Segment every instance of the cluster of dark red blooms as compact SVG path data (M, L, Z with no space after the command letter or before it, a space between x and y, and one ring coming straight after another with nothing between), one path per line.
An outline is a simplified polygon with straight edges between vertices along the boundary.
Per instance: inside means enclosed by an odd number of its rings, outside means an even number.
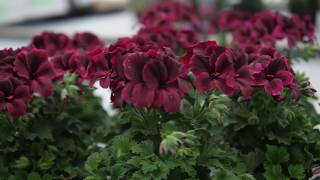
M32 42L29 46L14 50L10 49L6 49L0 50L0 109L5 109L14 117L24 115L26 112L27 103L31 100L31 94L36 93L45 98L53 95L53 90L52 81L58 81L62 79L63 74L68 72L72 73L75 72L80 75L84 79L92 79L93 73L88 71L93 68L86 68L92 65L96 57L94 53L98 47L103 48L103 43L94 35L90 33L78 33L71 39L67 36L63 34L45 32L34 37Z
M240 95L245 99L250 99L253 90L257 88L261 89L280 100L283 89L289 88L298 96L299 92L294 73L291 68L287 58L281 55L271 47L262 47L258 45L241 45L241 48L235 50L219 45L214 41L200 42L200 38L194 30L198 27L199 23L191 6L171 1L164 1L164 3L153 6L145 12L141 19L144 26L134 37L120 39L106 48L100 39L89 33L78 33L72 38L63 34L46 32L34 37L31 45L16 50L6 49L0 51L0 109L6 110L13 116L20 116L26 113L26 107L31 98L31 94L36 93L45 98L53 95L52 82L61 82L65 73L73 73L78 75L79 82L88 81L90 87L97 81L104 88L110 88L112 92L111 99L116 107L122 107L126 104L130 104L140 108L161 108L168 112L179 112L181 98L192 89L192 82L189 76L194 76L196 90L200 92L210 91L216 89L227 95ZM259 15L257 26L261 24L275 28L273 33L280 37L291 33L291 23L283 24L279 27L269 22L269 18L273 15L279 18L277 13L266 16ZM307 31L313 25L303 26L298 26ZM241 23L232 23L230 28L234 28ZM222 18L221 22L228 22Z
M315 37L315 28L311 21L310 17L304 17L302 18L296 15L288 16L274 12L262 12L253 14L237 11L223 11L216 13L212 13L207 17L202 17L200 12L198 13L192 6L185 3L177 2L170 0L162 2L150 7L142 16L140 20L141 23L148 27L158 27L162 26L174 28L185 28L204 33L210 34L220 32L232 32L233 38L233 44L240 46L244 44L268 45L275 46L276 41L286 39L288 42L289 47L295 46L297 42L305 42L309 43L314 41Z

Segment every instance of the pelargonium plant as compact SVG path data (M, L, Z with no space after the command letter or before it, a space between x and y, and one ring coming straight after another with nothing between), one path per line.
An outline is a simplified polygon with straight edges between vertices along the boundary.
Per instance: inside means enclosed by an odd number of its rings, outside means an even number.
M307 179L315 175L311 171L320 161L319 125L320 117L309 100L314 97L315 91L306 77L293 71L289 58L274 47L275 40L288 38L290 47L299 41L308 42L314 39L314 25L295 16L291 18L275 13L263 12L248 19L245 15L238 21L231 15L225 18L221 15L218 22L222 25L231 18L232 22L229 26L218 28L223 31L234 30L234 45L229 47L212 40L204 40L198 29L201 25L195 12L190 5L172 1L165 1L148 8L140 19L144 26L135 36L119 39L106 48L98 37L90 33L79 33L72 37L60 33L46 32L35 36L29 46L18 49L5 49L0 51L0 152L0 177L6 179L85 179L89 180L110 179L201 179L223 180L227 179L242 180ZM94 83L105 89L110 89L113 106L118 109L118 113L111 117L104 113L97 99L93 94ZM237 29L241 21L246 25ZM260 42L251 42L257 38Z
M95 78L99 73L98 69L105 68L99 64L104 51L98 51L104 47L102 41L96 36L90 33L77 33L74 38L70 38L66 35L58 33L46 32L34 37L30 45L15 50L11 49L0 50L0 149L0 179L76 179L85 177L83 168L84 162L89 154L95 149L99 139L103 137L104 121L108 116L100 105L100 99L93 95L93 89L88 88L85 82Z

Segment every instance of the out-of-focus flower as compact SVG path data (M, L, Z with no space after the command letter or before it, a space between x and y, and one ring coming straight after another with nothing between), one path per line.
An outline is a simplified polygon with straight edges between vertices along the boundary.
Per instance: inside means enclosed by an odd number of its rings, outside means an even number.
M13 49L9 48L11 49L4 49L0 50L0 79L12 77L14 73L13 68L13 64L15 57L16 53Z
M183 52L187 47L192 45L200 41L198 34L191 30L175 30L171 28L165 27L148 27L140 30L136 36L133 38L136 38L138 42L139 41L143 41L147 42L152 43L160 48L166 47L171 48L174 52L179 53Z
M287 39L289 48L295 46L297 42L310 43L314 42L315 36L315 29L311 22L309 17L302 18L296 15L288 16L283 15L279 13L269 12L262 12L255 15L247 21L241 26L233 32L233 43L238 46L242 46L245 44L252 44L261 45L274 46L277 40Z
M89 50L87 51L93 50L97 48L100 48L104 46L104 43L95 35L89 32L85 32L81 33L76 33L73 38L73 43L74 47L79 48L77 49Z
M0 109L2 109L6 110L14 117L22 116L26 113L27 105L26 106L27 102L31 99L29 88L28 86L22 84L18 79L14 78L8 78L6 79L0 79Z
M66 35L62 33L46 32L44 32L40 34L33 37L32 41L31 46L32 47L40 49L43 49L48 51L50 56L60 53L62 53L67 50L73 48L71 39Z
M155 27L162 26L175 28L182 29L198 29L200 26L200 21L195 11L191 5L186 3L179 2L173 1L163 1L149 7L142 15L139 21L145 26L148 27Z

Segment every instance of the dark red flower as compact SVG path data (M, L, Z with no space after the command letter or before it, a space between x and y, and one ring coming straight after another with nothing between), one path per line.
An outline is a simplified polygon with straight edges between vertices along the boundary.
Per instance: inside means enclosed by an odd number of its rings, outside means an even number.
M87 53L88 57L89 63L87 72L88 76L87 78L90 80L90 86L91 86L97 81L101 82L100 83L100 86L104 88L108 88L110 84L111 64L111 62L106 60L105 56L104 55L104 48L98 48L90 52Z
M58 77L61 78L67 73L75 73L77 70L78 63L78 59L77 52L73 51L67 51L64 53L53 57L52 61L54 69Z
M187 47L199 42L200 38L199 37L194 31L188 30L175 30L171 28L165 27L149 27L141 29L135 37L138 41L143 42L141 41L152 43L160 48L166 47L171 48L174 52L179 53L183 52Z
M211 28L212 30L216 29L216 31L220 32L233 31L241 27L244 23L250 19L251 15L249 13L238 11L234 11L222 11L214 18L213 19L211 23Z
M234 52L233 62L234 72L234 90L241 93L244 99L250 99L251 97L253 81L252 71L251 68L252 68L249 64L249 55L246 53L241 52L243 51L236 51L238 52Z
M52 80L55 76L53 68L51 63L48 59L48 56L47 51L36 49L29 50L31 51L24 50L17 54L17 55L14 62L14 69L17 75L22 79L29 85L30 85L31 89L32 92L36 92L45 97L51 96L53 93Z
M3 49L1 50L0 51L0 79L3 78L7 78L12 77L14 73L13 68L13 63L15 58L16 52L14 50L10 49Z
M274 46L277 40L287 39L289 47L295 46L297 42L305 42L309 43L314 41L315 37L315 29L313 24L311 23L310 18L306 17L303 19L298 16L294 15L290 17L283 15L279 13L269 12L263 12L255 15L236 30L234 31L233 36L233 43L238 46L243 46L241 45L246 44L269 45Z
M163 26L175 28L190 29L195 29L199 28L200 24L200 21L195 11L191 5L186 3L171 1L163 1L149 7L142 15L139 21L146 27L154 27Z
M81 49L91 51L89 50L94 50L94 49L103 47L104 45L104 43L95 35L89 32L85 32L81 33L76 33L74 37L73 38L73 43L75 47Z
M8 78L10 79L0 79L0 109L4 109L8 111L13 117L16 117L24 115L26 113L27 103L30 99L31 98L29 88L28 86L24 85L17 79L13 78Z
M178 82L180 78L180 66L177 60L163 52L159 51L147 51L149 52L141 53L143 52L130 54L124 63L125 75L128 80L122 92L122 97L129 103L141 108L151 108L149 107L158 108L163 107L166 112L175 112L179 111L181 96L186 92L184 91L188 89L184 87L180 87Z
M48 32L44 32L40 34L33 37L31 45L31 47L34 47L39 49L43 49L49 51L49 55L51 56L56 54L59 53L63 53L64 51L69 49L72 48L72 43L70 39L67 35L60 33Z
M183 59L185 65L184 70L190 68L196 78L195 83L197 90L201 92L208 91L214 89L219 89L224 93L229 95L234 92L234 86L233 75L234 71L233 66L233 55L231 50L221 46L217 45L215 41L207 41L195 45L191 47L188 51L186 55Z
M111 45L107 48L105 50L105 57L108 62L111 62L110 73L110 87L112 91L111 98L112 102L113 102L115 107L119 108L123 106L125 101L124 100L121 95L125 84L126 84L128 80L126 78L124 71L124 60L131 54L137 52L145 52L151 49L159 49L149 42L142 40L144 39L132 38L124 38L120 39L115 43Z
M287 39L289 47L295 46L294 45L298 42L312 42L315 38L315 30L314 26L311 22L310 18L306 17L303 19L296 15L292 15L291 17L283 16L278 15L277 20L277 26L274 31L274 36L279 39Z
M248 44L263 45L274 46L275 44L275 39L272 35L268 33L268 28L267 28L261 24L255 24L249 21L249 22L244 23L243 26L242 26L233 33L233 36L232 43L238 46L240 46Z
M259 73L254 75L255 81L255 85L262 86L264 87L265 91L269 93L274 96L280 96L280 95L282 91L285 87L289 87L293 84L295 80L295 76L290 66L289 65L288 59L285 57L276 57L278 58L271 59L268 65L264 70Z

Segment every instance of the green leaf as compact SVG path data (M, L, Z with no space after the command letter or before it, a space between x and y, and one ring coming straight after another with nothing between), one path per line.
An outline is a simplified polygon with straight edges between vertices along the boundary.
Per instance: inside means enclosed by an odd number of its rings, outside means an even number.
M243 174L239 176L241 179L242 180L256 180L256 178L254 178L254 176L250 174Z
M124 136L118 136L114 138L112 146L113 152L117 154L115 155L118 157L120 157L129 153L131 149L135 144L136 143L129 138L130 137Z
M222 171L224 170L219 170L214 176L212 179L213 180L240 180L242 179L238 177L234 174L230 172Z
M85 168L89 173L94 174L98 167L100 162L103 160L100 153L96 152L92 154L88 157L88 158L85 164Z
M247 167L249 171L249 172L253 172L259 165L263 163L264 159L264 153L260 152L262 151L256 150L255 152L251 152L244 156L244 162L245 162Z
M286 162L289 160L289 154L284 147L279 147L275 146L267 145L267 152L266 157L267 161L272 163L274 164L278 164Z
M17 160L15 162L15 167L19 169L23 169L28 167L30 164L30 162L28 158L24 156L22 156Z
M29 174L27 180L42 180L40 175L36 172L33 172Z
M300 180L305 179L305 170L304 166L300 164L295 164L297 165L289 165L288 169L290 177L296 179Z
M145 141L143 141L143 142L139 144L135 144L132 148L132 152L140 155L145 156L153 154L153 142L149 140Z
M151 172L156 170L158 169L157 165L153 162L149 160L145 160L141 162L141 166L143 173L148 174L146 173L151 173Z
M282 167L279 165L266 165L265 169L266 169L265 173L264 174L264 178L265 176L266 180L273 180L277 179L278 180L287 180L287 178L283 175L282 171Z
M39 168L45 170L50 169L54 163L56 157L55 156L53 153L46 151L42 154L41 158L38 163Z

